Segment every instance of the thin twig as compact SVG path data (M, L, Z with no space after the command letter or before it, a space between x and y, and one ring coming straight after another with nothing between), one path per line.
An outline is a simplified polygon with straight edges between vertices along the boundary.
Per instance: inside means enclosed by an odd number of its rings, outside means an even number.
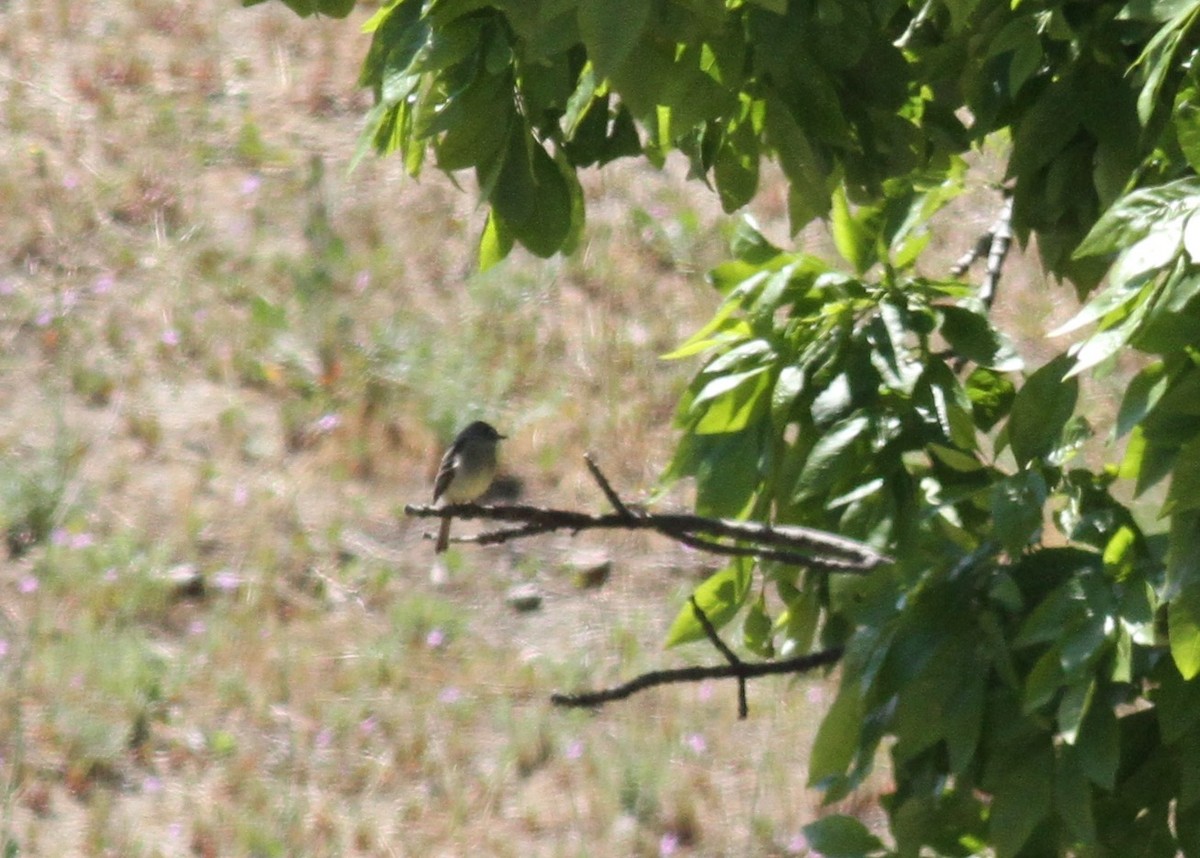
M724 642L719 636L715 628L699 604L693 594L689 600L693 613L709 640L731 665L739 667L744 664L740 659Z
M599 468L591 453L586 453L584 457L585 464L607 499L617 513L630 518L636 517L634 513L627 507L617 494Z
M826 556L815 561L811 555L765 548L751 545L729 545L677 532L664 534L683 544L698 550L720 555L744 557L756 557L761 560L778 562L788 565L810 566L828 571L859 573L870 570L864 570L854 563Z
M746 690L746 677L741 671L745 664L725 643L720 637L706 614L699 605L693 594L689 599L694 615L712 644L726 659L728 663L739 671L737 675L738 683L738 714L739 720L745 720L748 716L748 706Z

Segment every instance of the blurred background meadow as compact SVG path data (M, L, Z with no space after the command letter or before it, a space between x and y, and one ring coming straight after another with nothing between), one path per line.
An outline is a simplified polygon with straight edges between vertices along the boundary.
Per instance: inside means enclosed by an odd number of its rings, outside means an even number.
M631 163L586 176L590 226L571 258L542 261L521 254L484 274L475 273L474 245L484 220L468 177L404 176L399 159L366 158L349 170L368 93L355 88L366 8L345 21L302 21L275 3L242 10L234 2L158 0L12 2L0 14L0 537L0 856L597 855L809 855L800 827L824 811L805 785L805 752L830 696L822 678L753 682L749 721L737 722L734 686L711 683L652 691L592 714L552 709L549 694L615 683L645 669L720 660L703 645L664 652L663 634L689 589L717 566L654 538L560 536L498 548L454 547L438 570L422 522L404 519L402 505L426 502L442 446L468 420L484 417L504 431L503 469L524 502L603 510L580 456L590 450L627 501L646 499L671 452L674 402L697 364L658 360L707 319L718 300L702 275L723 256L731 224L712 194L672 161L663 172ZM994 197L981 187L983 205L965 209L944 247L947 265L990 221ZM787 242L783 184L769 180L752 209L768 235ZM1034 329L1060 310L1039 282L1012 323ZM518 612L506 597L517 587L535 588L541 607ZM612 570L599 588L579 571L606 558ZM873 816L871 792L838 809Z

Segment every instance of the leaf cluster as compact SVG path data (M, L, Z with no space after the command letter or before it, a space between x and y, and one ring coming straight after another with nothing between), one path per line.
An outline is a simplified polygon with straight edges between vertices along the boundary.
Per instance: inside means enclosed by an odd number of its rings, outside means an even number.
M1090 429L1076 414L1077 358L1066 354L1026 375L1014 349L963 283L932 281L889 269L880 280L849 274L804 254L781 251L745 225L736 244L737 258L713 271L713 282L727 296L711 322L670 357L709 356L679 406L684 435L668 476L695 479L698 507L706 513L810 524L875 544L899 559L864 579L764 562L759 572L740 559L699 586L696 600L715 624L740 618L743 645L765 657L845 646L839 695L823 722L809 761L810 781L835 801L870 774L886 738L897 787L885 800L897 854L971 855L988 843L1001 856L1116 849L1150 837L1172 851L1184 841L1170 830L1168 809L1190 775L1176 748L1161 740L1157 709L1139 709L1147 683L1190 686L1195 634L1165 608L1172 576L1161 540L1146 536L1128 509L1111 495L1115 468L1096 474L1077 463ZM809 834L826 854L870 854L887 850L852 820L818 822ZM685 609L669 633L672 644L698 639L701 633ZM1184 660L1163 638L1168 617L1172 636L1189 642ZM876 244L903 247L901 232ZM870 844L863 852L834 847L839 843Z
M491 213L479 247L484 267L505 256L516 241L541 256L572 249L584 224L584 206L576 175L579 169L637 155L660 164L671 150L687 156L692 174L713 186L727 211L735 211L755 196L763 156L779 162L789 182L788 205L793 231L834 211L839 191L855 203L872 203L897 183L910 185L955 169L954 157L999 131L1012 136L1013 150L1008 170L1015 196L1015 226L1022 239L1036 232L1048 268L1089 288L1104 270L1103 262L1071 253L1102 211L1129 187L1134 173L1176 174L1200 145L1191 55L1194 5L1180 0L1149 2L1045 2L853 0L392 0L366 23L373 39L360 76L376 97L363 137L364 147L400 152L410 173L417 174L431 151L438 168L450 173L472 168Z

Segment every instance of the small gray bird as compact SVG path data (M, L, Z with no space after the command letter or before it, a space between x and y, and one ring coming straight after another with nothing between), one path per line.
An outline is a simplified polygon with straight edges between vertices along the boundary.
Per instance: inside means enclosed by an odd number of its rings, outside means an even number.
M496 450L498 441L506 437L498 433L494 427L484 421L475 421L461 431L443 456L435 481L433 503L443 505L473 501L487 491L495 476L497 464ZM442 519L434 553L441 553L447 550L452 519L448 517Z

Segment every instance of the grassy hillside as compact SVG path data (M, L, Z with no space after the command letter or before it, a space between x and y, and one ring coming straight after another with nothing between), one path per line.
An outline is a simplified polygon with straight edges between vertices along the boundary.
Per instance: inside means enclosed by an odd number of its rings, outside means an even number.
M723 252L726 223L710 193L682 180L683 170L622 166L587 178L591 217L586 244L570 259L545 262L519 256L485 275L473 274L473 243L484 221L471 193L432 173L413 182L394 160L367 159L349 172L366 95L353 85L366 40L350 22L303 22L271 4L246 11L214 0L71 3L10 3L0 19L0 206L0 534L0 855L164 855L806 855L799 828L820 812L804 785L804 752L828 694L822 683L756 682L750 721L736 722L734 688L711 685L653 692L591 716L550 709L550 692L609 683L647 668L715 658L702 647L665 654L659 642L684 593L713 566L656 540L555 538L504 549L454 549L444 570L401 505L426 500L442 444L468 420L484 416L505 431L504 468L527 501L602 508L579 458L590 449L629 500L648 495L670 451L673 403L693 366L656 360L704 321L716 303L701 275ZM571 563L601 551L615 563L604 589L578 589ZM767 187L755 211L770 233L783 237L781 188ZM503 597L516 584L537 586L542 610L518 615ZM966 209L963 233L987 225L987 210ZM1021 319L1052 312L1047 297Z

